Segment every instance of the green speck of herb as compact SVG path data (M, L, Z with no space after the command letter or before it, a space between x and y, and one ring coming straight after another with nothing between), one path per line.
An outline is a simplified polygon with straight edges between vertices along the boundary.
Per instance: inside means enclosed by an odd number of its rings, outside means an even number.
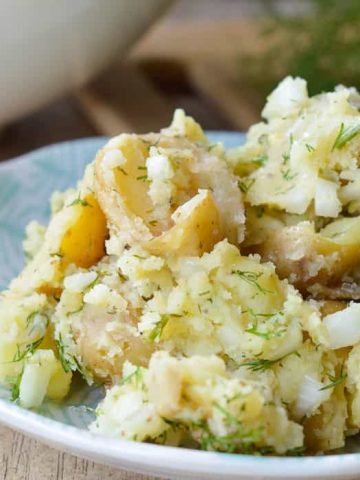
M295 447L286 451L286 456L304 456L306 451L305 447L301 446L299 447Z
M320 387L320 391L326 390L332 388L333 388L342 383L346 380L347 376L347 375L343 370L343 366L342 366L338 377L332 375L328 375L328 377L330 381L330 383L321 388Z
M297 177L298 174L297 173L291 174L291 169L289 168L282 168L281 171L282 176L284 180L288 181L292 180Z
M118 384L120 386L131 383L134 379L135 381L135 385L138 386L141 384L143 377L143 372L141 367L136 367L136 368L132 373L125 377L120 380Z
M200 436L199 441L201 450L221 451L229 453L239 452L244 453L255 453L257 449L255 445L259 438L262 429L260 428L254 429L249 431L245 430L241 424L234 416L218 405L218 409L224 416L226 421L232 428L232 432L226 435L220 436L214 434L210 428L207 421L203 420L192 422L192 427L200 432Z
M211 293L209 289L208 291L206 291L199 293L199 296L202 296L207 295Z
M250 159L252 160L249 160L253 163L256 163L262 166L268 161L268 156L264 154L262 155L258 155Z
M60 258L60 259L64 257L64 255L62 253L58 252L54 253L51 253L50 256L52 257L56 257Z
M308 151L309 152L311 153L315 151L315 148L309 144L307 143L306 142L305 146Z
M6 380L11 386L11 400L12 402L16 402L19 398L20 394L20 386L22 378L24 371L24 367L23 367L20 373L14 377L7 378Z
M246 194L254 184L255 182L255 178L253 178L248 181L243 181L239 180L238 182L238 186L242 192Z
M66 353L66 348L62 338L62 334L59 334L59 338L55 340L57 346L59 357L63 370L67 373L71 371L78 371L84 378L88 378L89 374L80 364L78 360L75 356L71 356Z
M136 176L136 180L146 182L150 181L149 180L147 175L142 175L137 177Z
M138 259L141 260L145 260L145 257L139 256L141 255L133 254L133 257Z
M27 318L26 321L26 329L28 329L28 328L33 321L36 315L40 314L40 311L35 311L31 313L30 313Z
M71 315L74 315L82 311L84 307L84 303L82 303L82 305L77 309L73 311L67 312L66 315L67 317Z
M121 280L124 282L128 280L128 277L120 272L119 270L118 272L118 276L120 279Z
M12 362L16 363L21 361L35 353L35 352L43 341L44 337L42 337L29 344L27 344L24 350L21 350L21 349L18 343L17 348L17 350L13 358Z
M167 324L170 318L166 315L162 315L160 320L156 323L154 327L151 331L149 335L149 339L151 342L155 342L156 340L160 340L164 329Z
M271 360L267 359L259 359L261 358L256 359L240 364L240 367L248 367L251 371L258 372L262 372L270 368L277 363L281 361L288 356L292 354L296 354L298 352L291 352L279 358Z
M290 158L290 154L288 153L284 153L283 155L282 153L283 163L285 165L289 162Z
M333 145L332 150L333 151L336 149L340 149L342 148L360 132L360 123L355 125L350 126L345 128L344 123L341 123L341 125L337 136Z
M90 283L86 286L85 290L88 291L90 290L100 281L101 275L100 273L97 273L96 278Z
M123 175L127 176L128 174L122 167L119 166L115 168L120 171Z
M239 276L243 281L256 288L259 292L263 294L267 293L271 293L271 291L267 290L262 287L258 281L258 280L263 274L262 272L244 271L238 270L234 270L236 271L232 271L232 274L235 274Z
M286 332L286 328L277 328L274 324L272 329L264 330L259 330L258 326L258 322L259 318L272 318L278 316L282 316L283 312L280 311L273 314L255 313L250 307L249 310L243 313L250 313L253 318L255 319L255 323L252 327L245 330L246 332L260 337L266 340L270 340L271 338L278 337L282 336Z
M79 192L79 196L71 203L67 206L69 207L77 205L80 205L84 207L93 207L88 202L80 197L80 193Z
M263 214L264 216L265 208L262 206L256 206L255 209L255 214L257 218L262 218Z

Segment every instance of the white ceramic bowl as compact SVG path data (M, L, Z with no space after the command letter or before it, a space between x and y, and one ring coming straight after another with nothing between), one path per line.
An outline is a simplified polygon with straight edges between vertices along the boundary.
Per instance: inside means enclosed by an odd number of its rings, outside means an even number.
M117 55L121 55L163 11L170 0L1 0L0 10L0 126L43 105L47 102L71 89L84 83L93 75L108 65Z

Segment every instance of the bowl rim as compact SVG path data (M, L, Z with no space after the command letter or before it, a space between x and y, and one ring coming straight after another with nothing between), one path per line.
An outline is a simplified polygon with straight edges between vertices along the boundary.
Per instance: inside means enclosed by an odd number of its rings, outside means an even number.
M26 410L5 400L0 399L0 422L8 426L48 444L73 454L77 454L86 458L115 466L136 470L142 467L150 471L154 471L165 468L169 474L213 474L217 472L232 478L240 474L247 475L265 475L269 478L289 478L289 475L296 475L296 478L317 477L339 478L339 475L352 475L360 473L360 453L355 453L318 456L288 457L275 456L271 457L203 451L108 438L73 426L64 424L31 411Z

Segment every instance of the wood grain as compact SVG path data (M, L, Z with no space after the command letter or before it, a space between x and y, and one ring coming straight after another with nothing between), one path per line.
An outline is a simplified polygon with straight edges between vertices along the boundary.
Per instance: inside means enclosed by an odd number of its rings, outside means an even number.
M1 426L0 429L0 480L157 480L157 478L119 470L101 465L58 451L9 429Z

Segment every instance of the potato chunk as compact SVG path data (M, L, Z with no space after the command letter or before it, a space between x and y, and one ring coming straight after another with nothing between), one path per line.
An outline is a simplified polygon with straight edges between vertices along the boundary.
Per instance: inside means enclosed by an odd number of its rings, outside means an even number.
M76 220L67 230L61 242L60 251L64 262L69 263L73 263L79 267L88 268L98 262L105 254L105 240L107 236L107 232L106 219L97 201L93 195L87 195L81 203L68 207L76 210Z
M185 204L180 207L174 212L173 217L175 225L158 237L151 240L142 246L153 255L161 255L165 253L171 253L181 255L199 255L211 251L215 244L224 238L219 212L212 195L208 190L202 190L198 194Z

